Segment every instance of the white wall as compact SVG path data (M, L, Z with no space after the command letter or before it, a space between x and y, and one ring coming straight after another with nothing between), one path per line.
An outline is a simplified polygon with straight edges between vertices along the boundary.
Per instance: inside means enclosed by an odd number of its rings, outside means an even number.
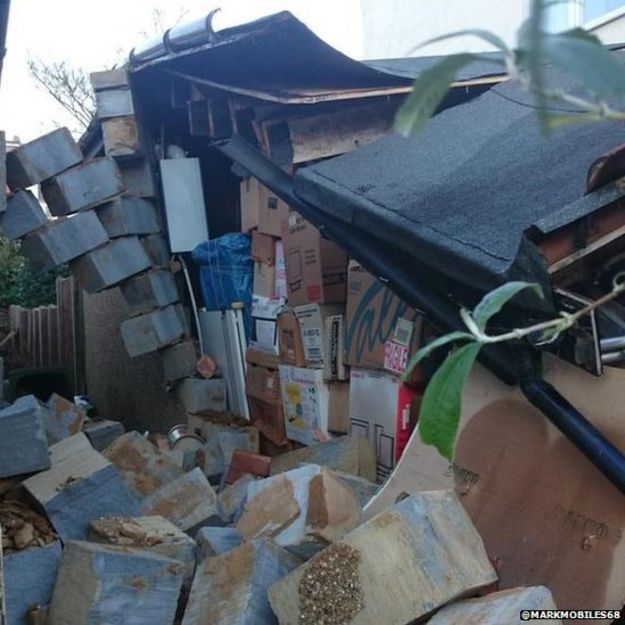
M601 20L596 20L586 26L606 44L625 43L625 10L613 13L609 19Z

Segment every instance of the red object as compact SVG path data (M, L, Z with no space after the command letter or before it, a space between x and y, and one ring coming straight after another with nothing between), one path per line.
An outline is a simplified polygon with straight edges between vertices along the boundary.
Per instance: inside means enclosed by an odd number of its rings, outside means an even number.
M254 476L263 478L270 476L271 461L271 457L253 453L242 449L236 449L233 454L226 478L226 484L232 484L245 474L250 474Z

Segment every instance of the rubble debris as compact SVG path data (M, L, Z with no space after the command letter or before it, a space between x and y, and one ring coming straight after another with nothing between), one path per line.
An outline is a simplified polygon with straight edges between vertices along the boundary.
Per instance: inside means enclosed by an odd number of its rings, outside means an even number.
M0 411L0 479L34 472L50 468L50 461L45 421L45 410L33 395L20 398L12 405Z
M243 510L243 507L247 497L247 488L249 483L255 479L252 475L245 474L232 484L225 487L218 495L218 505L219 513L226 523L232 523L237 521Z
M301 564L301 560L280 547L271 540L259 539L247 543L220 556L207 558L199 565L189 598L182 625L275 625L276 621L267 599L267 588Z
M481 625L522 624L520 617L521 612L525 610L557 610L556 606L550 591L543 586L515 588L493 593L476 599L467 599L456 602L444 607L430 620L428 625L466 625L472 623ZM562 625L561 619L540 620L551 625Z
M130 358L156 351L181 339L186 333L183 321L176 306L168 306L164 308L155 310L149 313L133 317L122 322L120 328L123 341Z
M334 470L335 476L342 482L349 487L356 497L360 505L363 510L366 505L380 490L380 486L365 479L346 472Z
M87 438L82 432L61 441L50 447L51 468L33 476L24 481L23 485L44 509L53 526L63 541L71 539L83 539L87 537L90 522L96 518L113 515L133 516L138 512L139 501L123 482L114 466L103 456L92 448Z
M38 201L30 191L19 191L8 198L6 210L0 214L0 228L6 237L10 240L16 240L40 228L47 223L47 217Z
M225 478L225 484L233 484L245 474L249 474L258 477L266 478L270 475L270 471L272 459L268 456L253 453L242 448L242 445L237 448L230 451L230 460L224 452L224 458L227 471ZM220 433L218 436L220 440L224 437L224 433Z
M206 412L223 412L227 409L226 400L226 382L222 379L213 379L187 378L180 383L178 389L179 396L187 412L194 414Z
M163 308L178 301L179 295L174 276L171 272L157 269L137 276L123 283L120 288L122 296L127 306L129 315L133 316L146 313L158 308ZM193 370L189 375L193 375Z
M155 207L150 201L141 198L131 197L121 197L100 206L95 209L98 218L110 238L116 238L121 236L154 234L159 233L161 229Z
M117 421L103 419L85 422L83 430L94 449L101 452L111 445L115 440L123 435L125 431L123 424Z
M122 479L131 490L141 497L150 495L166 484L176 479L182 475L182 471L168 456L157 449L143 436L134 430L117 438L102 454L115 465Z
M259 450L259 432L257 428L251 425L249 421L226 412L206 411L202 414L188 414L187 419L189 426L193 428L196 433L208 441L219 432L229 432L234 430L246 433L249 439L249 443L244 447L257 454Z
M314 609L319 614L338 614L343 620L335 621L319 617L317 624L345 625L356 622L360 625L406 625L432 612L446 603L493 583L498 577L486 555L482 541L453 491L434 491L407 498L345 535L338 544L349 549L352 572L338 577L346 585L329 593L326 588L320 588L316 596L309 591L314 578L334 584L337 578L322 575L322 564L330 558L338 546L330 546L274 585L269 591L270 603L281 625L298 625L315 622L310 617ZM361 591L355 595L354 588L360 586Z
M150 625L173 625L183 578L184 568L182 563L152 552L128 546L122 547L77 541L70 541L66 546L51 600L48 620L50 625L96 625L119 622Z
M2 536L2 546L5 556L30 548L42 547L55 541L57 537L49 522L42 516L17 499L7 498L0 502L0 525L3 531Z
M172 383L187 377L192 377L195 373L198 356L196 346L193 340L179 342L172 346L164 348L161 353L165 379L167 382Z
M47 409L46 414L46 427L49 443L53 444L58 442L82 431L86 415L86 411L68 400L53 392L46 404Z
M198 550L198 560L200 561L207 557L212 557L221 555L241 545L243 538L240 533L236 528L226 527L203 527L198 530L195 537Z
M214 518L219 520L216 494L204 475L201 469L197 468L166 484L144 499L141 510L143 515L161 515L173 523L183 531L189 531Z

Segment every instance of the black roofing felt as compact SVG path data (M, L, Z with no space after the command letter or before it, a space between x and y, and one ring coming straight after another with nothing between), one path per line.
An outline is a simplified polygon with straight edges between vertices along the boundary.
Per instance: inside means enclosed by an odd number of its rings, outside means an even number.
M595 159L625 141L625 125L612 123L574 125L547 136L541 132L530 98L513 83L496 85L479 97L438 114L418 139L390 136L348 154L301 169L295 176L295 191L300 197L327 212L370 232L448 276L481 289L488 289L509 279L537 279L545 285L549 280L542 258L535 247L525 239L524 232L535 224L544 230L566 222L566 208L578 217L600 207L601 203L588 200L570 207L584 195L588 168ZM571 91L575 87L551 70L550 83Z

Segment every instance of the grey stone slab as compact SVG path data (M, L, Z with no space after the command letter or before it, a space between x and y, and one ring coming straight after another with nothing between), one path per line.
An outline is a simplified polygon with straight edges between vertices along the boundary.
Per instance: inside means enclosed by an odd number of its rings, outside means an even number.
M198 550L198 562L207 557L212 557L221 555L241 545L243 538L236 528L226 527L202 527L196 532L195 539Z
M0 212L4 212L6 209L7 197L6 190L7 184L6 173L6 143L4 131L0 131Z
M168 268L171 255L166 239L161 235L149 235L141 238L141 241L154 267L163 268Z
M55 529L63 541L71 539L86 539L91 521L97 518L110 515L133 516L139 512L139 500L128 488L113 465L93 448L84 434L80 433L70 437L50 447L51 461L50 469L37 474L24 481L23 485L45 510L47 515Z
M247 499L247 492L248 484L256 479L249 474L245 474L232 484L227 486L219 493L218 498L219 513L226 523L236 523L243 512L245 503Z
M89 292L94 293L116 285L150 267L150 260L147 255L144 248L137 237L123 237L111 241L99 248L88 253L77 260L72 262L71 269L80 286Z
M71 541L66 545L62 562L54 589L48 617L48 625L173 625L185 567L180 562L142 549L76 541Z
M186 410L191 413L214 412L225 412L227 408L227 394L225 381L222 379L212 379L186 378L179 384L178 391L179 396Z
M109 89L96 91L96 109L98 118L103 119L134 115L134 109L132 93L129 89Z
M8 199L5 211L0 213L0 228L9 240L16 240L40 228L49 221L41 205L32 193L28 191L18 191Z
M174 382L184 378L193 376L196 372L196 366L198 358L198 353L194 341L184 341L162 350L161 354L165 378L169 382Z
M81 431L86 417L86 411L58 394L53 393L48 400L46 404L45 417L48 440L50 444L56 443Z
M44 227L24 238L22 242L22 249L37 272L47 271L73 260L93 250L106 243L109 239L105 230L93 211L86 211L50 222Z
M120 163L122 179L129 195L146 198L154 198L156 195L156 189L151 167L147 160L143 159L142 160L130 162L130 161Z
M45 419L45 410L34 396L27 396L17 400L14 404L0 411L0 478L4 478L48 469L51 463L48 448Z
M115 440L123 435L125 431L123 424L120 421L106 420L92 421L87 422L84 427L84 432L94 449L98 451L102 451L112 444Z
M122 339L130 356L134 357L156 351L181 339L186 332L174 305L123 321L120 327Z
M59 174L64 171L81 163L83 159L83 155L67 128L62 128L51 132L8 152L6 157L7 179L9 187L13 190L24 189L42 182Z
M114 69L90 73L90 80L94 91L100 91L108 89L113 89L127 87L129 86L128 73L125 68Z
M4 555L4 584L7 614L7 625L29 625L27 618L28 611L33 605L47 606L51 599L55 582L62 557L62 551L61 542L57 540L43 547Z
M62 216L98 205L122 194L125 190L120 172L114 159L109 157L104 157L91 160L79 166L73 168L41 184L41 191L51 214L55 216Z
M147 200L141 198L123 197L96 208L97 214L109 237L113 238L121 236L135 235L143 235L159 233L161 229L154 205Z
M133 316L149 312L157 308L162 308L177 302L180 298L174 275L170 271L154 270L136 277L123 283L120 288L124 300L127 306L129 315Z

